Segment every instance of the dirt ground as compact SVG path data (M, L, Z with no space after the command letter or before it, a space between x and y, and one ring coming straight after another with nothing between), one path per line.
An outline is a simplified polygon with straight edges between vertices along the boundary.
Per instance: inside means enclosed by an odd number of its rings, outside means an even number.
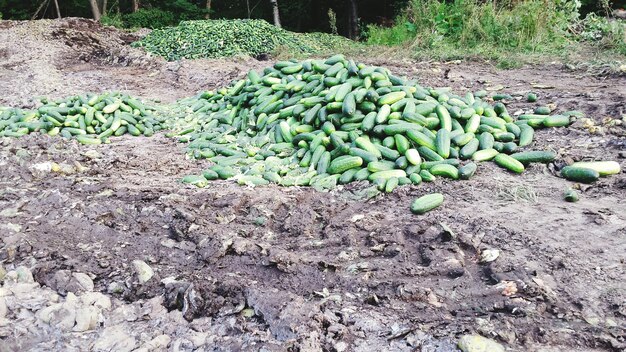
M626 77L591 77L553 63L502 71L486 63L437 63L359 58L419 80L424 86L450 86L457 92L501 87L508 93L538 92L540 103L555 104L558 110L582 109L589 117L567 128L538 130L533 148L557 151L557 161L549 165L534 165L521 175L512 175L489 163L482 165L472 181L443 181L399 188L391 194L364 198L363 185L353 184L325 194L308 188L242 187L227 181L212 182L205 190L180 184L182 176L205 169L207 162L186 159L183 146L161 135L150 138L123 137L103 146L84 146L58 138L32 135L17 139L0 139L0 305L0 351L375 351L457 351L456 344L461 335L475 333L496 340L511 351L626 351L626 173L603 179L592 186L581 186L581 201L566 204L561 193L573 184L555 176L555 168L570 160L595 159L617 160L626 170ZM36 96L61 97L78 93L116 90L166 102L224 85L248 70L272 64L251 59L186 61L171 64L127 46L134 36L103 28L87 20L67 19L60 21L0 22L0 105L31 107ZM444 206L421 217L411 214L408 207L415 197L435 191L445 194ZM511 112L533 106L521 100L508 104ZM496 261L480 260L498 252ZM61 171L49 171L56 162Z

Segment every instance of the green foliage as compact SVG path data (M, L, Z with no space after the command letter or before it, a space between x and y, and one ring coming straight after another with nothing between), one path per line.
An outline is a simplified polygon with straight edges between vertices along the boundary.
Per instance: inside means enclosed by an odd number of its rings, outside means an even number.
M156 29L174 25L176 16L172 12L163 10L156 8L150 9L140 9L133 13L122 15L124 26L130 28L147 28Z
M152 32L140 41L133 43L134 46L141 47L150 52L163 57L169 60L228 57L239 55L255 56L266 53L270 53L278 49L285 50L292 53L306 53L311 54L331 50L351 42L345 38L323 33L300 34L281 29L263 20L201 20L199 21L183 21L178 26L160 29Z
M117 27L115 28L124 28L125 26L124 22L122 18L122 15L118 13L119 14L109 14L101 17L100 22L104 25Z
M617 20L610 20L604 17L601 17L591 13L580 23L579 31L575 36L580 40L589 42L604 49L612 50L622 55L626 55L626 25L623 21Z

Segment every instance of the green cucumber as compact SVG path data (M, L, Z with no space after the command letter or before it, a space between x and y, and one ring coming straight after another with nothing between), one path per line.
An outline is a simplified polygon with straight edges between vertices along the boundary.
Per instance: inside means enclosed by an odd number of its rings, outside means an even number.
M570 181L585 183L592 183L598 180L600 176L599 172L596 170L588 168L571 166L565 166L561 171L561 176Z
M549 151L527 151L523 152L516 153L511 155L511 157L517 160L523 164L526 165L530 163L549 163L553 161L556 157L556 153Z
M600 176L604 176L618 174L621 172L620 164L614 161L593 161L591 162L575 162L570 166L576 167L587 168L592 169L598 172Z
M429 194L416 199L412 202L411 207L411 211L415 214L421 215L438 207L443 203L444 199L443 194L437 193L432 193L434 194Z
M525 169L523 164L510 156L505 154L499 154L495 156L494 161L497 165L504 168L516 173L522 173Z
M471 162L459 168L458 171L459 178L462 180L469 180L475 173L477 169L477 164L473 162Z

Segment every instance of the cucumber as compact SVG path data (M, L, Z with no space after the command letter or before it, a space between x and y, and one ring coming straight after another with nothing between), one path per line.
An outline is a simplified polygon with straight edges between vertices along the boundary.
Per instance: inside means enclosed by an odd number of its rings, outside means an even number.
M450 132L446 129L442 129L437 132L435 142L436 149L437 153L444 159L449 157L450 153Z
M397 102L406 97L406 92L402 91L398 91L400 92L392 92L382 96L379 98L377 104L380 106L387 105L391 105Z
M599 172L593 169L580 167L570 166L565 166L561 171L561 176L570 181L585 183L592 183L598 180L600 176Z
M431 182L435 181L436 177L431 173L427 170L421 170L419 173L419 175L423 181L427 182Z
M418 150L414 149L409 149L405 152L405 156L408 162L413 165L420 165L422 161L419 153Z
M321 175L326 173L328 168L330 164L331 157L330 152L326 151L324 152L323 152L317 164L317 165L316 169L317 173Z
M504 168L516 173L522 173L525 169L523 164L510 156L505 154L499 154L495 156L494 161L497 165Z
M410 148L411 146L409 141L406 137L401 134L397 134L392 138L394 138L395 146L399 153L404 155Z
M356 146L374 155L378 158L382 157L382 155L378 148L369 140L365 137L358 137L355 141Z
M434 151L426 147L422 146L418 148L418 150L419 154L424 158L430 161L440 161L445 159L440 155Z
M576 202L579 200L579 196L577 191L571 188L568 188L564 193L564 199L568 202Z
M459 172L457 168L452 165L448 164L438 164L436 165L435 165L429 169L430 173L436 176L441 176L446 177L451 179L455 179L455 180L459 178Z
M186 175L182 180L183 183L194 185L200 188L204 188L208 185L208 181L201 175Z
M614 161L593 161L591 162L574 162L571 166L575 167L588 168L594 170L598 172L600 176L604 176L618 174L621 172L620 164Z
M371 173L367 178L371 181L378 179L388 179L394 177L398 178L407 176L405 171L403 170L389 170L385 171L381 171L373 173Z
M471 162L459 168L458 171L459 178L462 180L468 180L474 175L477 170L477 166L478 165L473 162Z
M570 118L569 116L561 115L553 115L551 116L547 116L543 121L543 125L546 127L562 127L569 126L570 122Z
M549 151L524 151L526 152L521 152L510 155L513 159L517 160L523 164L526 165L530 163L549 163L553 161L556 157L556 153Z
M476 152L473 154L472 159L474 161L478 161L478 162L491 160L496 157L499 153L497 150L493 149L485 149Z
M425 134L419 131L411 130L406 131L406 136L411 140L420 146L423 146L434 151L436 148L434 140Z
M376 161L368 163L367 168L370 172L374 173L382 171L394 170L396 166L394 162L388 161Z
M422 181L422 177L417 173L411 173L409 177L410 181L415 185L419 185Z
M541 115L549 115L552 111L549 107L545 106L541 106L534 109L534 114Z
M490 133L488 132L484 132L479 135L478 139L479 143L479 149L481 150L488 149L492 149L494 144L495 140L494 136Z
M412 202L411 207L411 211L415 214L420 215L430 211L438 207L443 203L444 199L443 194L438 193L429 194L418 198Z
M439 119L441 128L450 132L452 131L452 120L449 111L442 105L438 105L435 109L436 114Z
M459 157L464 160L470 159L477 151L479 147L479 140L475 138L474 138L464 146L463 146L459 152Z
M387 193L391 193L397 187L399 183L399 179L396 177L392 177L388 179L385 185L385 192Z
M363 164L363 158L356 156L348 156L342 159L336 159L331 162L327 170L328 174L339 174L343 173L348 170L358 168Z
M538 98L536 94L531 92L529 93L528 93L526 98L528 102L536 102Z
M528 125L520 125L520 133L518 146L523 147L528 145L533 142L532 141L534 137L534 129Z

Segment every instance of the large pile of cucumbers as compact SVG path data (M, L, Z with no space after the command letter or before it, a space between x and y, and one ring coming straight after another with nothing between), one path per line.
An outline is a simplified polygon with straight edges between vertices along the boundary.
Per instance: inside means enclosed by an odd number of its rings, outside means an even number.
M295 33L277 27L263 20L257 19L239 19L225 20L204 20L182 21L178 26L154 30L140 41L134 42L133 46L140 47L149 52L163 57L168 60L229 57L239 55L256 56L260 54L269 53L280 47L285 48L295 53L313 53L346 45L351 45L352 42L343 37L320 33Z
M127 95L119 93L105 93L107 94L75 96L60 100L54 100L42 99L43 105L36 110L26 110L7 108L0 108L0 136L17 137L34 132L45 133L52 136L59 135L68 138L74 138L83 144L99 144L109 142L108 137L122 135L127 133L136 136L142 135L149 136L162 129L163 119L157 117L154 113L154 108L147 106L140 101Z
M178 127L170 134L187 143L191 154L197 158L207 158L216 163L202 174L185 177L185 182L205 186L208 180L234 178L241 183L258 185L272 182L284 185L310 185L320 188L329 188L354 181L368 180L376 184L380 190L390 192L398 185L431 181L438 177L454 179L469 179L476 171L478 163L492 160L499 166L520 174L530 162L548 163L555 158L555 153L547 151L521 151L532 142L535 128L566 126L570 124L570 115L549 115L549 110L539 109L533 113L513 118L503 103L490 104L473 93L457 96L447 89L426 88L413 81L396 76L384 68L359 64L339 54L326 60L281 61L259 73L251 70L245 79L234 82L231 86L181 101L179 106L186 115L178 120Z

